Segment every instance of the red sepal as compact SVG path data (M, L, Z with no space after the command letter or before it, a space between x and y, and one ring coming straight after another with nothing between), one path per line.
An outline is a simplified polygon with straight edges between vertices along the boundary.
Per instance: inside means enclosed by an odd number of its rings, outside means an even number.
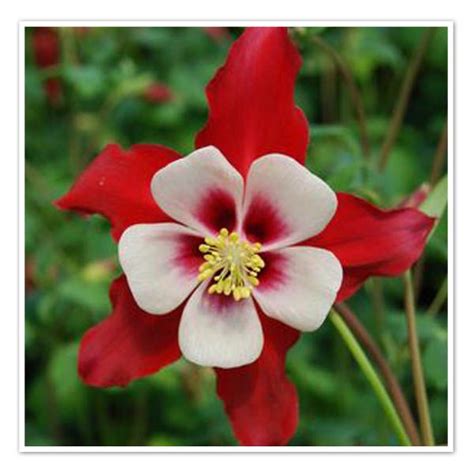
M111 222L112 227L111 231L114 239L118 240L125 229L133 224L142 223L157 223L171 220L167 215L163 213L154 200L151 193L150 186L153 175L162 168L179 157L175 151L159 145L134 145L127 151L123 150L117 145L108 145L81 175L68 193L55 202L60 209L74 211L86 214L100 213Z
M236 437L242 445L264 446L269 445L285 445L294 434L298 423L298 398L294 385L290 382L285 373L285 363L286 353L298 339L299 332L261 314L265 340L264 348L260 357L252 364L233 369L216 369L217 377L217 393L224 403L225 408L232 425Z
M408 209L382 210L362 199L352 195L338 192L338 207L334 217L322 233L301 244L324 248L333 252L342 264L344 273L343 282L338 294L337 300L341 301L351 296L363 283L369 276L395 276L410 268L420 256L426 243L427 238L436 220L415 209Z
M79 352L78 370L81 378L86 384L99 387L124 386L133 380L156 372L160 369L178 359L181 355L178 343L178 328L182 307L166 315L151 315L143 311L137 306L129 289L125 276L121 276L111 284L110 297L113 307L112 314L102 322L88 330L82 339Z
M303 112L294 105L294 90L296 77L301 65L300 55L290 40L286 28L261 27L259 28L247 28L231 48L225 65L221 67L206 89L210 111L208 121L203 130L196 136L196 148L212 145L216 146L242 175L246 176L248 168L256 158L269 153L282 153L304 163L308 141L308 124Z

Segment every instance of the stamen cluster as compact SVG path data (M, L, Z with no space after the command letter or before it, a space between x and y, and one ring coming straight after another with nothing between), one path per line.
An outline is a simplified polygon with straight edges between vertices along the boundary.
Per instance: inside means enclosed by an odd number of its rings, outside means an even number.
M264 261L258 253L262 247L260 243L250 243L240 238L237 232L230 232L224 227L216 237L206 237L205 242L198 247L203 254L204 262L199 268L198 280L203 281L209 278L213 278L214 282L208 289L209 294L223 294L227 296L232 295L236 301L250 297L253 288L259 284L258 274L265 265Z

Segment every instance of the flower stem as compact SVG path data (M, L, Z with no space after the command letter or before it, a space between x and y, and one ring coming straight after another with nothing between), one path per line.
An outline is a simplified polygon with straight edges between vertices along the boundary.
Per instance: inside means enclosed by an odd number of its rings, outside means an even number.
M334 308L343 319L376 366L394 403L396 409L403 423L412 445L420 446L420 439L418 430L408 403L396 377L385 358L380 348L360 321L358 317L346 303L335 303Z
M416 320L414 298L414 294L412 282L411 271L404 272L405 300L405 305L408 335L409 348L411 357L414 388L420 422L421 437L424 444L430 446L434 446L434 440L431 423L427 396L423 370L421 360L416 325Z
M430 178L430 184L433 188L436 184L442 174L445 163L447 147L448 132L447 127L447 120L445 120L444 124L437 146L433 161L431 173Z
M319 36L315 36L311 39L319 48L323 50L331 57L340 73L347 87L355 113L356 118L359 128L361 147L363 155L368 161L370 158L370 145L368 135L366 119L362 97L350 69L341 55L327 42Z
M392 116L388 131L381 149L379 160L379 170L384 171L394 144L398 136L407 107L410 96L417 76L420 70L422 62L431 39L435 31L434 27L428 27L422 34L420 41L411 59L406 72Z
M336 311L332 310L329 318L336 328L361 369L369 382L385 413L399 439L401 444L405 446L411 446L410 440L388 393L372 365L363 350L342 318Z
M447 298L447 278L445 278L435 297L427 310L427 314L433 317L437 315Z
M371 283L371 290L373 306L373 312L376 325L376 328L379 339L379 342L381 342L385 317L385 306L383 290L383 283L381 277L373 277Z

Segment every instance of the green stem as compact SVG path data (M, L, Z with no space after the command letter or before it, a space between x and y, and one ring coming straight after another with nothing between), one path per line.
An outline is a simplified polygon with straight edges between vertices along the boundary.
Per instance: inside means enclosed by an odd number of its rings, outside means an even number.
M410 440L406 432L402 422L394 406L392 401L378 375L363 350L346 324L340 315L333 309L330 315L330 319L336 328L364 374L369 382L385 413L400 441L403 446L411 446Z
M441 176L445 165L447 146L448 133L447 126L447 119L446 119L438 142L435 154L433 161L431 174L430 179L430 184L433 188Z
M334 308L342 318L364 350L374 364L384 383L403 424L413 446L420 446L420 439L417 426L408 403L404 395L400 385L395 375L390 367L381 350L361 322L357 316L348 305L347 303L335 303Z
M435 297L427 310L427 314L432 317L436 316L445 302L447 297L447 278L445 278Z
M373 277L371 282L372 298L374 314L376 329L378 335L379 343L383 340L383 331L385 319L385 306L383 288L383 282L381 278L377 277Z
M379 171L384 171L387 165L390 154L397 138L401 127L412 91L424 57L432 37L436 29L430 26L422 33L420 41L411 59L404 77L397 101L392 115L391 122L380 152L379 163Z
M416 325L416 320L414 298L414 293L410 269L404 274L405 298L405 305L408 335L408 340L412 366L412 371L415 394L420 422L420 428L422 440L425 445L434 446L434 440L431 423L424 376L421 360Z
M316 36L311 39L317 46L326 52L333 60L347 87L354 110L356 119L359 127L361 147L363 155L368 161L370 158L370 147L365 112L362 97L351 71L343 57L327 42L319 36Z

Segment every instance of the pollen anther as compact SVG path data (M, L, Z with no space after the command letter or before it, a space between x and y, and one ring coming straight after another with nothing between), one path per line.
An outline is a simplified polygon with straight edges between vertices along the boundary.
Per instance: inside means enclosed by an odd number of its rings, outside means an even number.
M199 248L205 261L199 268L198 280L202 281L212 278L214 283L210 285L208 290L209 294L223 294L228 296L232 295L235 301L249 298L254 287L259 285L258 274L266 264L258 253L262 247L260 243L250 243L240 238L237 232L230 232L224 227L216 237L207 236Z

